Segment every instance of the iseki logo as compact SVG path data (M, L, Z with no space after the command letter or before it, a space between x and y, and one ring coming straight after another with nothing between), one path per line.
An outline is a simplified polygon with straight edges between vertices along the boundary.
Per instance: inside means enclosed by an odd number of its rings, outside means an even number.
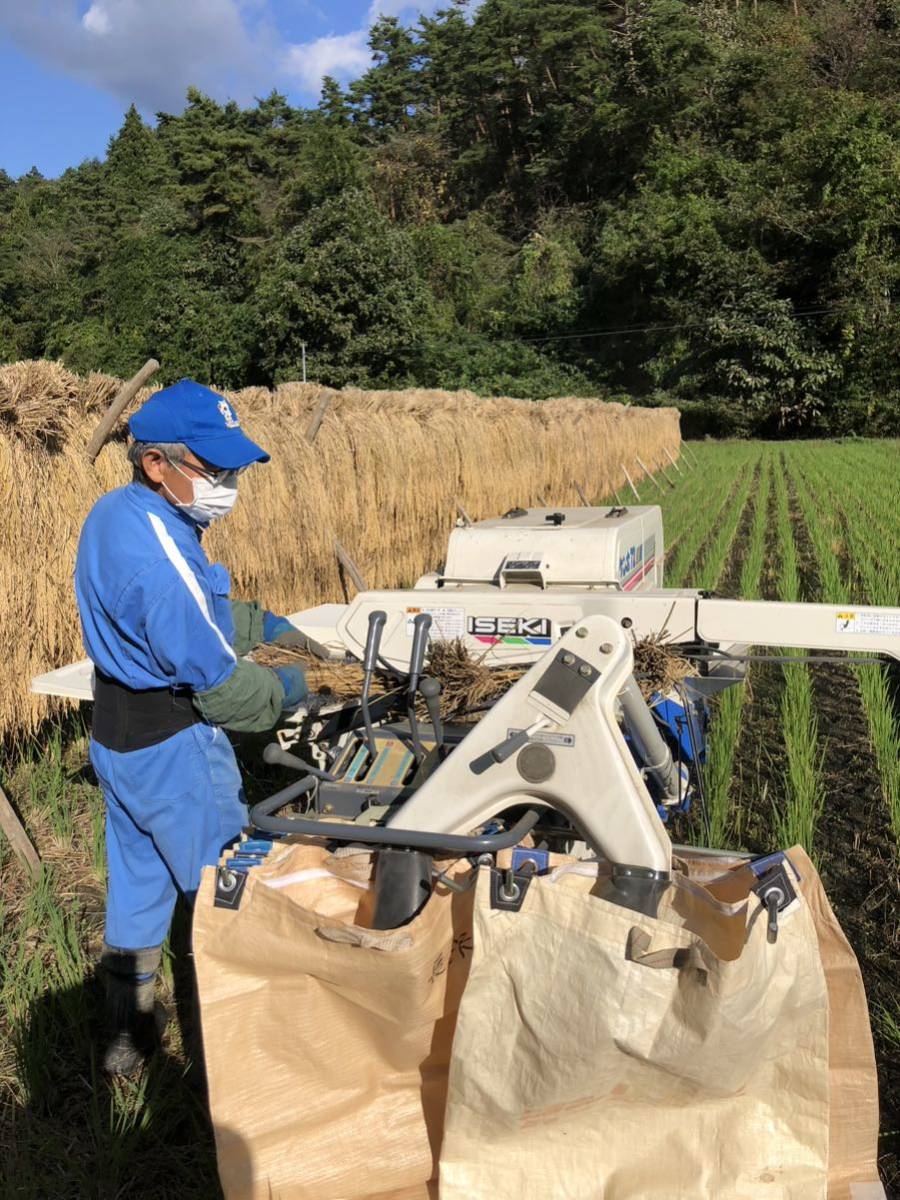
M236 415L226 400L222 399L218 405L218 409L224 419L225 425L229 428L239 428L239 421Z
M470 634L478 636L499 636L538 637L548 638L552 636L552 621L547 618L502 617L490 616L477 616L468 618L468 630Z

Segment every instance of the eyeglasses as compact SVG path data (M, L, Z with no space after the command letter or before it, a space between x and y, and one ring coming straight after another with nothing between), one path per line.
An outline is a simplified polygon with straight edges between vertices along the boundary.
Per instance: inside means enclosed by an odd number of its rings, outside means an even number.
M181 466L206 479L215 486L227 485L236 481L237 477L246 470L247 465L236 469L219 469L201 462L189 462L185 460L180 464L171 464L175 466Z

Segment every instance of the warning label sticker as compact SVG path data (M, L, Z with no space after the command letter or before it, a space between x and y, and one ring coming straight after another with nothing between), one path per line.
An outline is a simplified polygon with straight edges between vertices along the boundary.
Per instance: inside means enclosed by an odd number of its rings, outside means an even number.
M537 731L529 735L529 742L561 747L573 747L576 743L575 735L569 734ZM507 740L521 734L524 730L517 728L510 728L507 732Z
M836 612L836 633L890 636L900 636L900 609L883 610L851 610Z
M433 619L429 637L435 640L452 640L463 638L466 632L465 608L460 607L406 607L406 635L412 638L414 631L414 618L421 613L429 613Z

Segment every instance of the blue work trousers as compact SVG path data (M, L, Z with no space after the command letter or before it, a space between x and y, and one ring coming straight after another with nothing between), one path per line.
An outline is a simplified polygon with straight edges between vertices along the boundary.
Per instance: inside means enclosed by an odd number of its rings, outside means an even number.
M90 757L106 801L106 840L108 879L105 938L108 945L127 951L161 945L169 929L178 890L193 902L203 866L216 864L222 850L236 839L248 818L239 769L226 734L215 726L198 723L151 747L127 752L114 752L91 740Z

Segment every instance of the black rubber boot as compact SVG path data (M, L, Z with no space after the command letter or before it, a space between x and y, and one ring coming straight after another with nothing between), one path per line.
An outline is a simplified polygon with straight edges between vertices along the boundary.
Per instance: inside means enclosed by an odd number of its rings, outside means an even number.
M104 945L100 965L105 977L106 1040L103 1050L101 1065L104 1072L111 1075L129 1076L135 1074L157 1048L166 1022L165 1008L155 1001L155 983L162 950L161 946L127 951Z

